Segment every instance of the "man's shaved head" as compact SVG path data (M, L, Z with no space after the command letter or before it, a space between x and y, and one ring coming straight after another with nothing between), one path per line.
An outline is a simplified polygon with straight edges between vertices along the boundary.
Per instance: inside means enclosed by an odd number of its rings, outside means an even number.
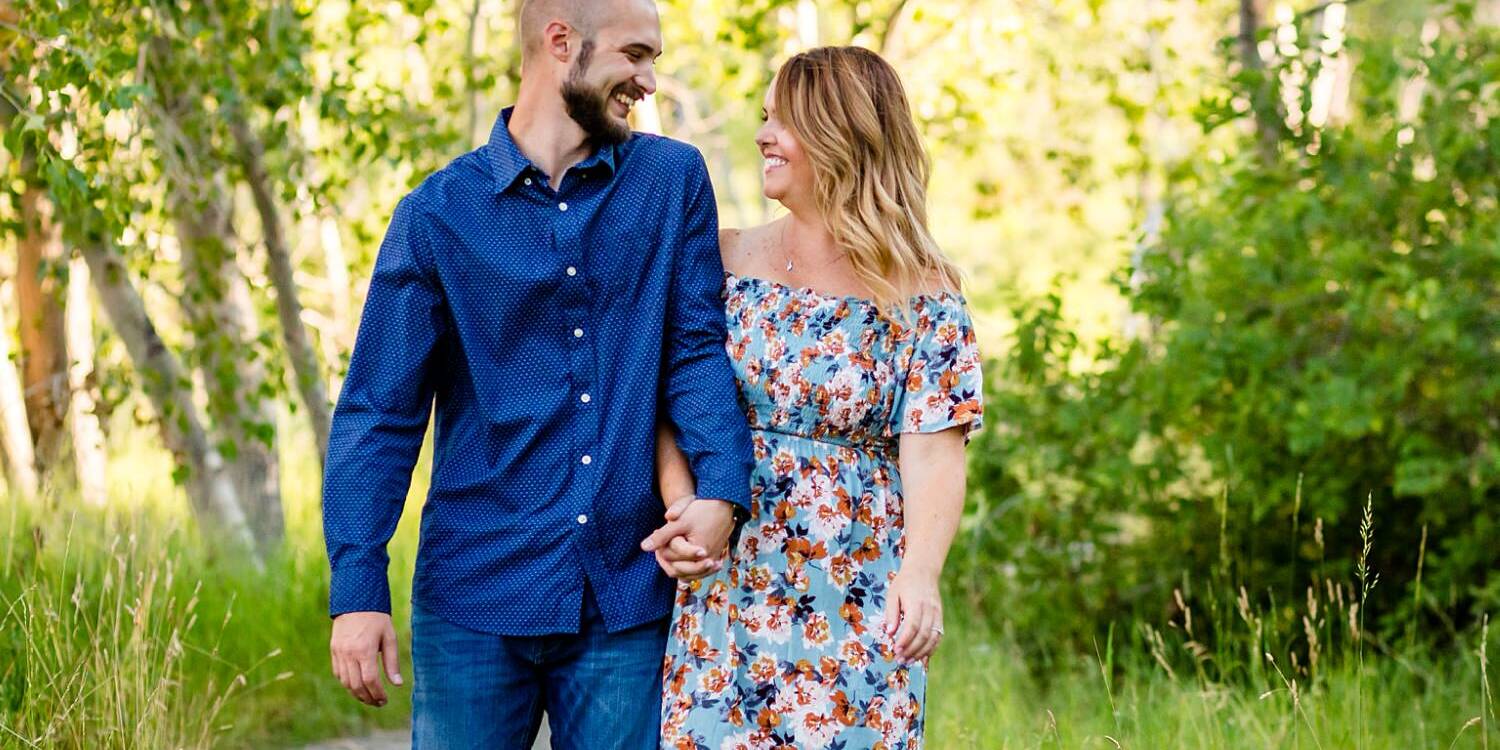
M523 0L519 15L519 33L522 41L524 58L529 59L541 51L544 39L543 32L549 22L560 19L577 30L584 39L592 39L597 32L600 18L612 3L607 0Z
M523 51L522 91L541 92L554 86L566 112L595 143L616 143L631 137L627 117L632 106L655 91L654 65L662 46L659 18L654 0L522 0L517 26Z

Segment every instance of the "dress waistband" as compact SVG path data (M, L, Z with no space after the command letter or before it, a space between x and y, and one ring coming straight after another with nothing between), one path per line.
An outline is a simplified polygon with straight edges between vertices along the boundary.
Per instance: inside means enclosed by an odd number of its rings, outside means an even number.
M877 454L889 448L890 441L885 438L857 441L844 435L835 434L815 435L794 431L786 428L751 425L751 430L799 438L841 448L847 448L857 451L870 454Z

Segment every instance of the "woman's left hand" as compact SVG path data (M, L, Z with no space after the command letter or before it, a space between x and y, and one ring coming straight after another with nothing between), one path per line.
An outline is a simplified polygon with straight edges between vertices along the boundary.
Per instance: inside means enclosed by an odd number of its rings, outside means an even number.
M921 661L929 657L937 647L943 635L943 615L937 575L909 569L903 567L892 581L887 591L886 609L883 626L887 635L894 638L896 658L909 661Z

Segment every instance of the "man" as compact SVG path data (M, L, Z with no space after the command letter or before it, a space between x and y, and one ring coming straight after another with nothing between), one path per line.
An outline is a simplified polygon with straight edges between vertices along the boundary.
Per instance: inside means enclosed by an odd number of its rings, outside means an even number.
M701 563L666 554L661 565L678 575L702 574L722 552L735 522L748 512L751 446L726 353L714 198L701 155L683 143L630 132L625 119L632 105L655 90L654 62L662 47L657 11L650 0L526 0L519 17L525 55L518 101L499 116L487 144L433 174L398 204L375 264L350 368L334 415L325 477L324 526L331 563L332 669L361 702L385 705L381 666L391 684L402 685L390 608L386 545L396 526L435 397L433 465L413 586L414 748L529 748L546 711L555 748L655 748L660 668L674 585L646 549L694 550ZM681 520L660 529L663 505L654 488L653 440L659 402L693 465L698 497Z

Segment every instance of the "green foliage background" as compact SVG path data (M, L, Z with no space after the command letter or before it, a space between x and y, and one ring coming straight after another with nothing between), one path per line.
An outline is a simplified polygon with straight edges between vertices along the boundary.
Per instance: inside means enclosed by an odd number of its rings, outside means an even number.
M948 607L962 634L936 667L937 747L1080 746L1118 736L1139 746L1352 746L1364 744L1367 680L1390 686L1373 700L1378 716L1422 716L1419 726L1383 725L1390 747L1494 735L1494 709L1483 659L1485 617L1500 608L1500 376L1500 57L1496 2L1269 2L1259 44L1266 70L1245 67L1233 0L662 0L661 128L707 154L725 225L753 225L777 214L759 194L759 157L752 143L762 94L780 59L811 43L856 43L881 50L901 72L935 165L929 206L937 239L963 266L987 361L989 428L971 445L970 502L947 569ZM396 721L326 698L321 607L326 591L309 436L299 429L254 215L221 113L243 111L267 145L266 160L293 234L310 320L353 315L394 202L426 174L485 138L495 113L514 96L519 67L508 1L452 0L242 2L19 0L0 34L8 65L0 92L0 230L8 266L24 189L41 185L57 208L69 250L99 242L123 259L172 350L197 363L214 336L181 314L180 301L198 294L183 278L166 186L198 175L223 180L236 207L235 230L265 334L238 355L274 373L264 397L282 404L289 533L284 552L257 577L162 529L181 522L185 510L123 346L103 325L96 334L112 448L115 515L94 522L11 510L0 590L0 714L14 735L65 737L61 745L122 747L211 736L245 745ZM126 675L137 683L236 695L235 675L254 674L238 704L190 703L199 724L145 702L89 703L64 676L102 672L101 654L177 666ZM111 564L141 577L168 558L181 562L173 598L153 600L163 627L104 629L146 586L103 592ZM208 580L200 606L217 620L241 601L252 623L208 632L184 613L191 578ZM173 89L199 105L175 138L145 126ZM352 342L321 321L313 331L336 385ZM393 577L409 571L420 479L397 541ZM67 718L72 704L134 719L134 732ZM1362 560L1380 581L1361 586L1361 510L1369 506L1375 535ZM346 253L351 284L339 289L325 263L331 245ZM111 540L150 528L127 556ZM175 663L167 644L179 636L193 646ZM57 545L80 522L80 546ZM1366 647L1388 659L1365 668Z

